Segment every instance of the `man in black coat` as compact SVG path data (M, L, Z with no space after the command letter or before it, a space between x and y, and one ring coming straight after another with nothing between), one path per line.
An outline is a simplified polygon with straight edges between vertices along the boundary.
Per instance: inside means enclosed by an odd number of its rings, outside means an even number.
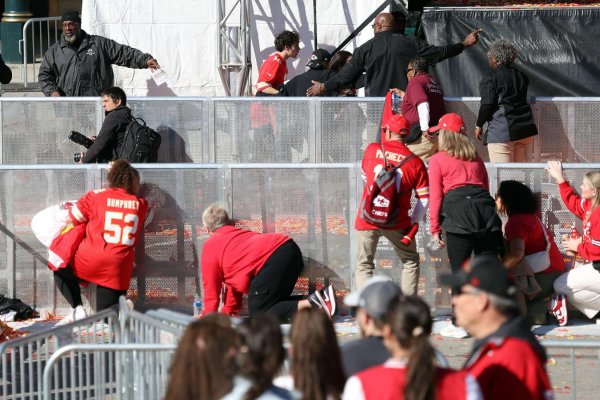
M312 54L310 59L307 65L309 69L303 73L291 79L285 84L280 92L280 95L295 97L306 97L307 89L312 85L312 81L325 81L336 74L335 72L328 69L329 63L331 56L327 50L321 49L316 49ZM336 96L337 91L330 91L323 94L325 96Z
M405 36L401 33L404 29L403 21L397 21L391 13L381 13L376 18L373 25L375 36L355 50L351 62L345 65L337 75L324 83L316 80L306 93L310 96L318 95L327 91L336 91L341 88L350 86L359 79L364 72L366 74L365 97L384 97L390 88L398 88L404 90L407 84L407 77L404 72L410 60L418 56L424 58L428 64L434 65L438 62L457 55L467 48L477 43L481 29L476 29L467 35L465 41L445 46L432 46L414 36Z
M131 68L147 68L156 69L160 68L158 62L151 55L101 36L90 35L81 29L81 19L77 11L68 11L62 17L61 21L63 34L57 43L51 46L45 54L39 70L39 80L43 93L47 96L99 96L102 90L114 85L114 77L112 66L114 64Z

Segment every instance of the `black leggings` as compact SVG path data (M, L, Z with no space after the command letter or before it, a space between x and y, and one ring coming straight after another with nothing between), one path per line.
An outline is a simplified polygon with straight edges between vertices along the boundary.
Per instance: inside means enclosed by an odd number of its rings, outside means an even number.
M71 268L69 267L54 271L55 284L57 288L73 309L82 304L81 291L78 278L74 274ZM122 290L117 290L98 285L97 286L96 312L105 309L106 309L118 304L119 297L126 294L126 291Z
M300 296L291 296L298 278L304 266L301 250L293 240L289 240L278 248L267 260L262 268L250 283L248 297L249 314L252 315L263 312L273 313L282 320L288 320L296 313Z

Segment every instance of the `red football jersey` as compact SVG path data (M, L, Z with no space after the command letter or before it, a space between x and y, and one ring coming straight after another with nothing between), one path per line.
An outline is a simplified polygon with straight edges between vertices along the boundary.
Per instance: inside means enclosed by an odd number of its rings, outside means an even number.
M139 235L143 230L144 222L147 210L147 204L144 199L127 193L123 188L108 188L100 190L89 192L82 197L72 209L70 215L75 224L87 223L86 234L76 253L73 268L76 276L87 281L116 290L128 290L133 269L134 257L134 247Z

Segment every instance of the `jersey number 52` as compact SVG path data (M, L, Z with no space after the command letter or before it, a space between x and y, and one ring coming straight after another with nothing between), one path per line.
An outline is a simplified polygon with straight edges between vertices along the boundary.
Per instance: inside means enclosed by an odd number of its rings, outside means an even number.
M132 246L135 242L135 235L137 231L139 222L139 217L135 214L125 214L121 212L107 211L105 215L104 235L103 236L106 243L127 245Z

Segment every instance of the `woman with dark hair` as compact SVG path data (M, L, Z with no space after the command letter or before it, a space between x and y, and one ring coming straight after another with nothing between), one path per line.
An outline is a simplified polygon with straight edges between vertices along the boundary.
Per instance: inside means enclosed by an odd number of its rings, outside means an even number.
M504 228L504 233L507 244L507 253L503 260L504 266L515 274L517 269L528 268L527 275L533 276L538 287L528 293L521 291L521 303L526 309L526 314L532 324L546 324L548 304L554 292L553 284L555 280L565 269L565 263L552 235L542 222L538 216L538 206L534 195L529 187L520 182L512 180L500 182L496 197L496 204L498 212L509 217ZM526 265L522 265L525 260ZM543 252L547 252L547 256Z
M78 246L70 266L54 271L55 281L58 289L72 307L72 320L85 318L85 310L83 309L79 282L88 282L97 284L97 311L117 305L119 297L127 293L133 271L135 245L143 229L147 208L147 202L137 195L140 185L140 176L137 170L125 160L120 159L112 162L108 174L108 188L89 192L79 199L75 206L71 208L69 215L75 227L74 232L84 230L85 234Z
M221 314L215 319L212 314L190 324L187 328L179 343L169 371L169 380L165 400L182 400L195 399L218 400L231 391L235 372L235 357L237 341L236 331L231 327L228 316Z
M339 51L335 52L330 61L329 65L329 69L337 73L348 63L350 63L352 59L352 53L344 50ZM343 97L357 97L357 88L364 87L364 77L361 77L353 86L346 88L340 88L338 91L338 96Z
M489 192L489 183L487 171L484 162L478 154L472 141L467 135L463 119L458 114L448 113L440 118L437 126L430 128L430 132L439 133L439 152L432 156L429 163L430 229L433 243L440 247L447 246L449 262L452 272L459 271L465 261L473 255L484 254L498 255L503 245L500 219L497 214L494 200ZM441 335L452 337L466 337L467 333L462 328L451 325L442 329ZM442 227L445 238L442 238Z
M397 298L390 305L383 331L385 345L392 357L382 365L369 368L349 378L344 389L343 400L375 399L384 400L472 399L483 399L477 380L464 371L456 371L436 366L435 349L429 341L433 323L429 306L420 298L412 295Z
M280 370L285 358L285 350L283 346L283 338L278 321L274 316L267 314L257 314L246 319L237 327L238 339L238 352L236 356L236 363L239 374L235 377L233 389L222 400L282 400L299 398L290 391L273 385L273 379Z
M302 399L309 400L340 400L346 379L341 360L341 355L334 327L330 319L323 313L315 309L303 309L296 314L292 323L290 337L290 347L289 351L291 360L290 367L291 375L275 378L275 385L291 390L296 390L302 393Z
M552 303L552 310L561 325L567 324L567 299L575 307L581 311L590 319L596 316L600 309L600 171L590 171L585 174L581 187L581 194L578 194L565 178L562 169L562 163L558 161L549 161L547 169L550 175L555 178L564 204L578 219L582 220L582 233L580 237L563 237L562 243L565 250L574 253L581 262L576 262L573 268L556 279L554 286L557 296Z
M522 162L527 161L529 149L534 136L538 134L531 108L527 101L528 79L526 75L513 66L517 56L516 48L512 43L501 39L493 42L489 48L488 57L489 64L492 69L489 75L483 78L479 84L481 103L476 124L475 133L476 138L487 144L490 159L492 163L507 162ZM484 123L488 123L487 132L483 133Z

